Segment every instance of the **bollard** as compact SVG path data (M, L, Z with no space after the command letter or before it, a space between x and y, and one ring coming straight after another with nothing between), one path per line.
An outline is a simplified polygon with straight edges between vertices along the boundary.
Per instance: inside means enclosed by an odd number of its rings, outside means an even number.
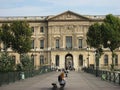
M25 78L24 72L21 72L21 79L24 80Z

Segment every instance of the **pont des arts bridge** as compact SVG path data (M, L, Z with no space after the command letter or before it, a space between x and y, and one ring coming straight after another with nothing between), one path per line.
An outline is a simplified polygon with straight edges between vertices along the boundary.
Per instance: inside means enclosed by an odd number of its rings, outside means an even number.
M94 75L87 72L87 73L83 71L69 71L68 75L69 76L65 78L66 82L66 87L65 85L64 90L102 90L100 89L105 90L120 90L120 86L119 83L116 82L118 81L112 82L112 78L110 83L107 79L105 80L103 80L100 76L100 75L96 77L96 75L94 71ZM51 83L53 83L53 82L57 84L58 88L56 90L61 90L59 85L57 81L57 79L58 75L62 72L54 71L49 71L48 73L46 68L44 71L44 73L32 76L31 78L26 78L26 75L24 80L20 79L21 80L16 81L13 83L5 84L1 85L0 90L54 90L56 89L53 89ZM103 73L107 73L106 72L102 72L101 76L105 74Z

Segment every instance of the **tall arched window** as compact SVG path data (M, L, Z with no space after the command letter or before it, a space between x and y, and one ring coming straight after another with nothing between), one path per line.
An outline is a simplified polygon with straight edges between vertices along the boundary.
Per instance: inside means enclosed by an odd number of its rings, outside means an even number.
M108 64L108 55L105 55L104 58L104 65L107 66Z
M56 59L55 57L56 62L55 62L57 67L58 65L59 67L59 55L56 55Z
M60 42L59 39L56 39L56 48L59 48L60 43L59 45Z
M82 39L78 39L78 47L81 48L82 48L83 39L82 41Z
M40 65L43 65L44 63L44 56L42 55L40 55Z
M72 36L66 36L66 47L67 49L71 49L72 47Z
M40 41L40 49L44 49L44 39L43 39L41 40Z
M83 55L79 55L79 66L83 66Z
M118 64L118 55L115 55L115 62L114 60L116 67Z
M32 40L31 47L33 50L34 48L34 40Z

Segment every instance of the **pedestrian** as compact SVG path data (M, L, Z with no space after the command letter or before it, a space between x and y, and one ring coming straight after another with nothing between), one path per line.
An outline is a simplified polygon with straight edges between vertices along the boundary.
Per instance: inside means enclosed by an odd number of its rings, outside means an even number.
M65 76L66 77L68 77L68 70L64 70Z
M61 87L64 87L66 83L64 73L63 71L58 77L58 81Z

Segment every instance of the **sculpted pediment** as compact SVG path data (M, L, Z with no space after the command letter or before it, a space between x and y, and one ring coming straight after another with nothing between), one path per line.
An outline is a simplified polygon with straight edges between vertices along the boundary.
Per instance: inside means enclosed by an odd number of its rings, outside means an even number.
M69 11L65 12L61 14L54 16L48 19L49 20L56 20L54 21L61 20L88 20L90 19L86 17L73 12Z

